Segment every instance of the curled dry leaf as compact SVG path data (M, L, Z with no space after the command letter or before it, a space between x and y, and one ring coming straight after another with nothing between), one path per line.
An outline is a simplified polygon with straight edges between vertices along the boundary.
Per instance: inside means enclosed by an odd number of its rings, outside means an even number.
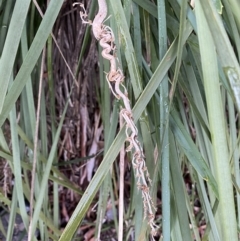
M99 10L93 21L93 22L87 20L87 14L85 9L82 4L83 12L79 13L83 22L92 25L92 28L94 36L99 42L101 47L103 48L102 53L103 58L109 60L110 64L110 71L106 75L106 79L113 94L117 99L121 99L124 105L122 107L120 114L126 122L126 140L129 144L125 151L133 151L132 165L135 170L135 174L137 181L137 186L140 191L141 189L143 201L145 218L147 216L149 225L151 228L151 234L156 235L158 226L154 222L155 217L154 213L156 209L151 198L149 189L149 185L151 185L151 182L144 158L145 158L142 147L138 139L138 130L134 122L132 111L128 97L127 91L123 83L125 78L121 69L117 67L117 63L115 55L115 38L112 29L108 26L104 25L103 23L107 16L107 5L105 0L98 0ZM111 88L111 82L114 85Z

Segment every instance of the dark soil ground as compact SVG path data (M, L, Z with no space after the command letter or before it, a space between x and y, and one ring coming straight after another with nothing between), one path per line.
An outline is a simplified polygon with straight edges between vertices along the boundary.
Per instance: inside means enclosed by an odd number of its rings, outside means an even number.
M15 220L15 224L13 234L13 241L27 241L27 236L26 231L25 229L21 218L20 215L17 215ZM5 212L5 213L3 212L0 216L0 218L4 229L7 233L7 231L9 220L9 214ZM5 241L6 239L4 235L3 235L1 231L0 232L0 241Z

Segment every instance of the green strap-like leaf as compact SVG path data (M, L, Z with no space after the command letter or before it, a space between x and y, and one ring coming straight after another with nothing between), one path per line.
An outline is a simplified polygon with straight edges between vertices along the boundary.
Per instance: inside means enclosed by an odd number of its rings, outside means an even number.
M8 81L8 78L5 78L5 76L1 76L0 81L0 109L2 109L0 116L0 127L3 124L12 108L22 91L27 82L32 71L39 57L48 37L52 30L53 25L58 15L63 2L63 0L59 0L57 1L51 1L43 18L43 19L31 46L15 79L13 84L9 90L8 94L5 96L4 91L3 93L2 87L5 86L5 82L1 84L1 81ZM0 66L0 74L2 75L1 67L3 69L6 61L2 56ZM12 42L16 36L11 36L11 40ZM13 42L12 45L18 45L18 42ZM4 65L1 63L4 62ZM12 71L12 68L9 69Z
M10 79L11 75L13 71L13 67L15 60L20 40L28 11L29 5L31 1L29 0L24 0L20 1L16 1L8 31L5 43L0 62L0 87L1 85L0 92L0 114L2 111L6 94Z

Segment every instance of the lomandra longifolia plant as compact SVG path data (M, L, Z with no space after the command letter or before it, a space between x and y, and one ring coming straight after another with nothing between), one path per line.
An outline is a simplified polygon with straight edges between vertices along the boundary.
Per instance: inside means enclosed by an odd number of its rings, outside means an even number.
M111 28L103 23L107 16L107 5L105 0L98 0L99 10L93 21L93 22L87 20L87 14L83 4L80 4L84 12L80 12L81 18L83 22L92 25L92 28L94 36L99 42L101 47L103 48L102 53L102 57L110 61L110 71L106 75L106 79L113 94L116 98L123 101L123 105L120 114L126 122L126 140L129 144L125 151L132 151L133 153L132 165L135 170L135 176L137 180L137 187L142 193L143 202L144 206L144 212L145 218L147 217L149 224L151 228L151 233L153 236L156 234L158 226L154 222L156 209L151 198L149 188L151 182L148 171L146 165L144 157L143 149L138 139L138 130L134 122L133 117L132 111L128 97L127 91L123 83L124 79L124 76L121 69L117 67L117 63L115 55L115 40L113 32Z

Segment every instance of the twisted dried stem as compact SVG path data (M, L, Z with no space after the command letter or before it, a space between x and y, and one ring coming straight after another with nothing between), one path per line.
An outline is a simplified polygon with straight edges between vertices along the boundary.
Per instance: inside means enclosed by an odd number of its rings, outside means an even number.
M109 26L105 26L103 23L107 16L107 5L105 0L98 0L99 7L99 11L92 22L87 19L87 14L85 8L81 3L83 10L80 14L83 22L87 23L92 25L93 33L95 37L99 42L103 49L101 55L106 59L110 61L110 71L106 75L106 79L112 92L117 99L121 99L124 105L121 110L120 114L126 122L126 140L129 144L125 151L133 151L132 165L135 170L135 174L137 181L137 187L142 193L143 202L144 206L144 216L148 218L148 221L151 228L151 235L156 235L158 226L154 223L155 213L154 215L156 209L154 205L149 191L149 187L151 184L151 182L144 158L145 158L142 147L138 139L138 130L134 122L132 111L128 97L127 91L123 83L124 79L124 76L121 69L117 68L116 59L114 54L115 50L115 40L113 32ZM113 88L111 85L112 82ZM122 86L123 92L121 89Z

